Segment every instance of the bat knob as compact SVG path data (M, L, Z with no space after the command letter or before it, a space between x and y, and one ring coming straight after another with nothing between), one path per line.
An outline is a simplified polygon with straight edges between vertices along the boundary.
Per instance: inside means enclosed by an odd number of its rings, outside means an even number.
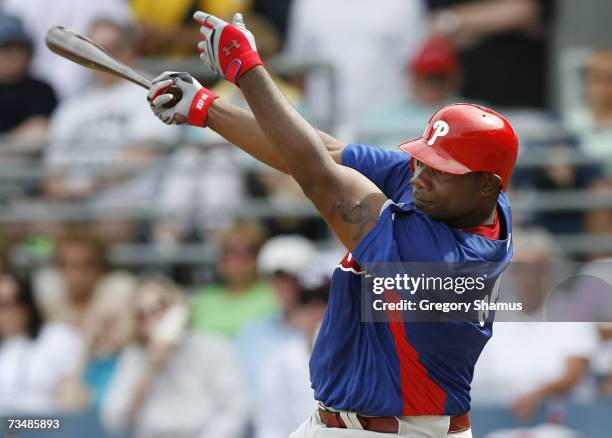
M180 88L175 86L172 86L165 91L165 93L173 94L173 98L165 104L162 106L165 108L170 108L174 106L181 100L183 96L183 92Z

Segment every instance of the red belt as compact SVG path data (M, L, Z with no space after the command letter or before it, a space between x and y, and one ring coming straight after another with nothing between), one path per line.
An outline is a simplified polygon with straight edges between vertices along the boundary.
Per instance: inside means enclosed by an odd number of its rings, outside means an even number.
M397 434L399 430L399 422L397 417L377 417L363 416L357 413L357 418L361 424L364 430L381 433L393 433ZM320 407L318 411L322 423L329 428L340 428L345 429L348 428L338 412L334 412L328 411ZM449 434L462 432L470 429L470 422L469 413L450 417Z

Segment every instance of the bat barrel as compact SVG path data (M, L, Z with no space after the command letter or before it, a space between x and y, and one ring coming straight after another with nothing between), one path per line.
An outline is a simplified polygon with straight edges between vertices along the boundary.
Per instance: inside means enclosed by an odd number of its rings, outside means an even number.
M151 87L151 80L136 72L132 69L115 59L111 54L91 40L83 36L69 30L62 26L57 26L48 30L46 37L46 43L49 49L55 53L70 60L86 67L116 75L121 77L145 88Z
M115 59L112 55L93 41L62 26L55 26L47 31L46 38L46 44L51 51L74 62L89 68L109 73L121 77L147 89L151 87L152 83L150 79L138 73L128 66ZM180 88L174 86L169 88L167 92L175 97L164 106L167 107L173 107L182 97L182 92Z

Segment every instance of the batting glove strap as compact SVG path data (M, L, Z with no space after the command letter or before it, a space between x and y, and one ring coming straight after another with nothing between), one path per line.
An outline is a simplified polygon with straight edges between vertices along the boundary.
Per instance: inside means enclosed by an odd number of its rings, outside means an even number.
M188 121L189 125L200 127L206 127L206 123L208 114L208 111L214 100L218 98L218 95L206 88L201 88L196 94L191 104L188 115Z
M236 58L230 61L224 74L227 80L237 85L240 78L247 72L253 68L259 65L263 65L258 53L253 51L243 55L241 58Z

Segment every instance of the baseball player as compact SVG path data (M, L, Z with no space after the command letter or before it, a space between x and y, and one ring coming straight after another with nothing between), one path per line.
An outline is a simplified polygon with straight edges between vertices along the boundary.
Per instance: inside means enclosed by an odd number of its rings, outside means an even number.
M240 14L236 14L231 24L199 11L193 16L201 26L200 57L220 76L239 86L252 111L248 112L221 100L187 74L167 72L156 78L147 98L155 115L167 124L184 123L209 127L262 162L292 175L349 252L333 273L329 303L310 361L311 382L320 407L290 438L381 438L390 436L471 438L469 417L471 381L476 360L492 333L491 322L480 324L467 321L440 323L405 322L367 323L361 321L360 300L363 272L360 265L370 262L495 262L507 267L512 255L510 206L505 195L517 156L518 140L508 121L491 109L469 104L454 104L441 109L431 118L422 138L402 144L398 153L361 145L347 145L309 125L280 93L259 59L253 35L247 30ZM182 88L184 98L172 108L162 107L173 97L165 91L172 85Z

